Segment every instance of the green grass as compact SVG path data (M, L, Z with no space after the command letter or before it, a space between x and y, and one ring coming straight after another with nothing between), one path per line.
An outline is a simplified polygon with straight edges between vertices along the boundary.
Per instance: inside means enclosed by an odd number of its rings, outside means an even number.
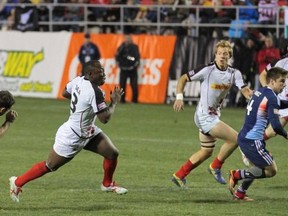
M287 215L288 192L287 169L287 142L281 137L277 137L269 141L268 145L278 164L279 172L274 178L255 181L249 192L250 196L257 201L251 203L237 202L231 200L231 196L226 186L218 184L207 171L207 167L212 158L206 161L187 177L187 184L191 189L186 191L180 190L170 182L172 173L176 171L188 158L192 153L199 149L198 131L193 122L195 106L186 106L184 112L174 113L170 105L119 104L111 122L106 125L98 124L111 138L120 151L119 164L114 178L122 185L129 189L129 194L120 196L115 194L101 192L100 187L102 176L102 157L83 151L72 161L57 171L31 182L24 187L20 199L20 203L14 203L9 196L8 178L13 175L20 175L37 162L45 160L52 145L57 128L68 118L68 101L16 98L16 104L14 108L18 111L19 117L9 130L5 136L0 139L1 148L0 171L0 215L42 216L46 215L117 216L150 216L189 215L210 216L227 215ZM241 128L245 109L222 109L222 119L237 130ZM224 164L223 171L226 177L229 169L236 168L244 168L238 149ZM215 155L221 145L219 140L216 148ZM0 123L4 122L4 116L1 116Z

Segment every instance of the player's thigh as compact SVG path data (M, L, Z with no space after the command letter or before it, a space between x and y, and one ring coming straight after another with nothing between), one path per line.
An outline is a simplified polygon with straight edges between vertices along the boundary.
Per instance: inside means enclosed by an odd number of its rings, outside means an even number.
M58 130L56 134L55 141L54 146L53 144L53 149L57 155L58 155L65 158L72 158L80 152L89 140L81 138L73 132L69 126L66 125L62 125Z
M201 148L208 149L210 149L212 152L215 146L215 144L217 140L215 137L205 134L203 134L200 130L199 133L199 139L201 144Z
M284 108L286 109L280 109L279 112L281 125L284 126L287 124L288 120L288 108Z
M219 117L215 115L204 114L200 112L196 111L194 117L194 121L196 125L200 130L203 134L207 134L210 133L211 129L220 121Z
M224 140L227 142L237 143L237 137L238 133L230 126L222 121L220 121L210 130L209 134L213 136L214 137Z
M265 148L265 141L263 140L252 140L241 137L238 140L239 145L241 149L241 150L249 160L250 161L256 166L261 168L265 168L272 165L274 162L273 158L269 151Z
M106 158L113 159L118 156L119 152L117 148L114 145L109 137L103 132L102 132L90 140L84 148L86 150L91 151L95 153L99 154Z

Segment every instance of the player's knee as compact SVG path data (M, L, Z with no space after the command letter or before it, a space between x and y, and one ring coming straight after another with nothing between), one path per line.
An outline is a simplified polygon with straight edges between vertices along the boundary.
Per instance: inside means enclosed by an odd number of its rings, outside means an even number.
M202 150L202 154L204 157L206 159L212 156L214 149L214 147L210 148L204 147L202 145L201 152Z
M264 173L266 173L266 177L273 177L277 174L277 170L275 169L271 169L269 170L268 170Z
M46 168L51 172L52 172L56 171L59 167L54 166L50 164L49 165L46 161Z
M113 149L110 153L105 156L105 158L110 159L108 160L113 160L118 158L119 154L119 150L117 149Z
M118 158L119 154L119 150L117 149L115 149L112 154L112 158L114 159Z

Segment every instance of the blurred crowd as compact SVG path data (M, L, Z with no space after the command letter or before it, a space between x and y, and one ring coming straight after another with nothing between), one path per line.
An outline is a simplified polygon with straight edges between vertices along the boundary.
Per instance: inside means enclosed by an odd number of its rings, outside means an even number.
M234 39L233 44L233 58L231 64L234 67L240 70L245 81L250 87L252 89L257 89L260 87L259 76L265 69L268 64L272 64L279 60L279 59L287 57L288 40L283 38L277 39L271 35L267 35L262 40L258 40L251 36L245 39ZM247 105L247 101L244 97L240 96L238 89L236 87L232 87L230 90L229 98L227 106L230 107L244 107Z
M68 31L79 32L83 31L84 24L80 22L88 21L89 28L97 27L99 33L117 33L119 30L119 25L111 24L105 24L105 22L124 22L129 24L124 26L124 33L149 33L153 34L155 30L155 25L148 25L151 23L170 23L184 24L174 26L168 25L162 26L160 34L171 34L197 36L201 35L221 37L228 36L224 34L228 32L230 38L244 38L251 30L247 28L247 24L260 24L264 26L257 29L262 34L274 33L275 29L267 27L267 25L284 24L284 9L282 6L288 5L286 0L184 0L1 0L4 1L0 6L0 22L2 30L39 31L60 31L64 30ZM211 25L201 26L199 32L195 33L195 27L188 26L194 23ZM186 6L204 6L199 11L199 16L197 16L197 8L189 8ZM121 17L121 8L113 5L125 5L123 12L123 17ZM239 9L239 16L237 17L236 9L229 6L242 6ZM53 28L49 30L49 21L53 20ZM29 21L32 23L29 27L22 25ZM230 24L224 28L219 26L219 24ZM28 6L20 5L20 3L31 3ZM84 4L88 5L86 14ZM6 5L13 2L16 6ZM70 22L66 26L65 22ZM49 5L40 5L44 3Z
M16 30L24 32L27 31L61 31L82 32L86 31L98 33L151 34L159 34L159 30L155 31L157 25L151 25L161 23L160 30L160 35L166 35L173 34L179 36L190 36L223 39L229 38L234 43L234 57L232 65L242 71L244 77L253 90L259 87L258 77L266 65L282 57L287 52L281 52L282 43L281 38L284 38L284 32L283 28L279 28L281 32L275 35L276 30L275 25L284 25L284 8L287 4L287 0L165 0L2 0L3 4L0 4L0 26L2 31ZM240 106L245 105L245 100L237 99L237 91L232 88L229 97L229 102L228 106ZM195 23L204 25L200 25L196 33ZM200 8L190 8L186 6L203 6ZM120 29L120 21L123 25L125 29Z

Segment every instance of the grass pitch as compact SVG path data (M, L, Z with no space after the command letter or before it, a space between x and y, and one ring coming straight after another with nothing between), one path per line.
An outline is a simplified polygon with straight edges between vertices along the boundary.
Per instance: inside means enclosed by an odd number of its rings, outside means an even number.
M268 143L268 148L273 154L277 162L279 171L274 178L262 180L256 180L250 189L248 194L256 201L249 203L232 201L227 185L219 185L207 171L208 165L216 155L222 142L218 141L213 157L207 160L187 177L187 185L191 190L180 190L170 181L172 173L176 171L188 158L193 153L199 149L198 131L193 122L195 106L186 106L184 112L174 113L171 105L119 104L111 122L105 125L97 123L110 137L120 151L119 162L115 175L115 180L129 190L128 194L122 195L101 192L100 187L102 176L102 157L86 151L82 151L68 164L57 171L24 185L19 204L10 200L8 180L10 176L22 174L35 163L46 159L48 152L52 146L57 128L69 117L69 105L67 100L57 100L17 98L14 108L19 112L19 117L9 130L5 136L0 139L1 148L0 177L0 215L43 216L74 215L88 216L92 215L103 216L152 216L197 215L201 216L247 215L274 215L287 215L288 192L287 169L287 141L280 137L273 138ZM238 131L242 125L245 109L222 109L222 119ZM224 174L227 179L229 169L236 168L243 168L240 152L236 150L232 156L225 163L223 169ZM4 122L5 117L1 116L0 123Z

